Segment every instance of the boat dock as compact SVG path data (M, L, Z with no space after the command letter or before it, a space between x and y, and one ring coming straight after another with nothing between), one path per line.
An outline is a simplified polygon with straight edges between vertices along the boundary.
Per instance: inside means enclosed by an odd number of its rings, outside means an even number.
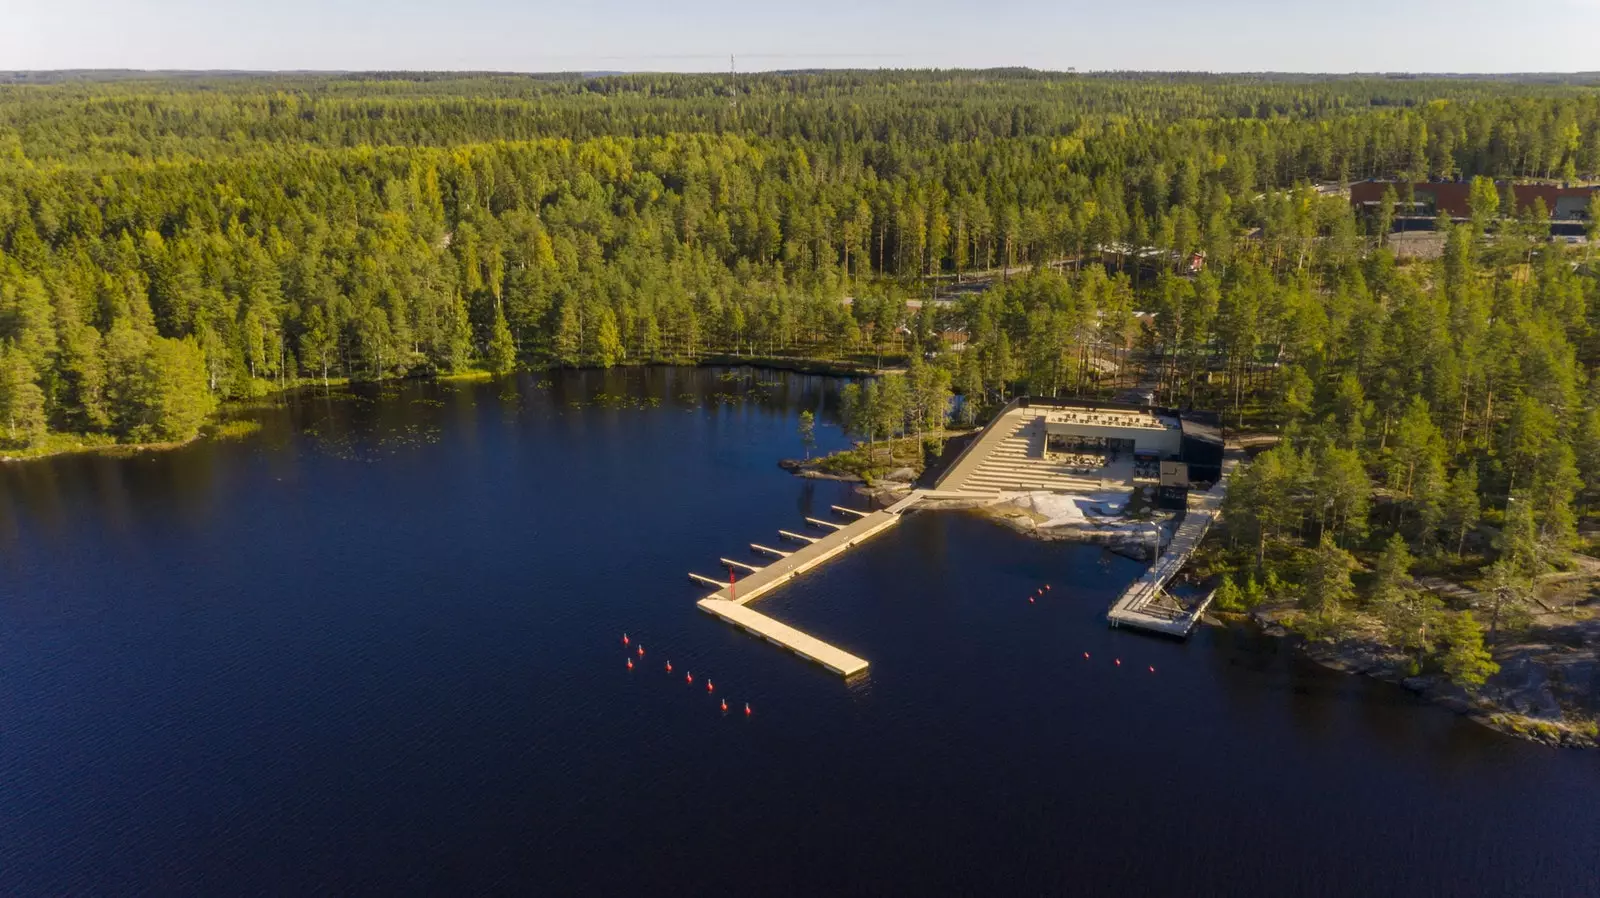
M736 580L731 587L725 583L707 599L746 604L799 575L831 559L899 522L900 513L882 509L817 539Z
M1223 464L1222 475L1207 492L1191 499L1183 520L1167 549L1144 574L1126 589L1107 613L1107 618L1113 627L1126 626L1181 638L1187 637L1211 602L1213 592L1190 610L1184 610L1175 603L1163 603L1163 587L1180 570L1200 544L1212 524L1219 515L1229 475L1237 464L1237 459L1226 459Z
M720 588L696 604L702 609L846 677L865 671L869 662L747 607L749 603L899 523L901 515L926 498L987 498L963 492L915 490L886 509L868 512L836 507L837 511L854 516L855 520L842 524L807 518L809 523L835 528L821 537L809 537L787 531L778 532L803 544L789 553L752 543L751 549L773 556L773 562L759 567L721 558L725 567L748 569L750 573L728 585L691 573L694 581Z
M836 528L824 536L814 538L779 530L783 536L803 541L803 547L785 554L752 543L753 548L773 554L776 560L758 568L722 558L724 565L745 568L751 571L743 578L728 585L716 584L721 588L697 603L700 608L846 677L865 671L869 662L745 606L752 601L898 523L902 512L914 505L921 495L915 493L885 510L859 513L860 517L848 524L827 524ZM715 583L708 578L691 575L696 581L711 585Z
M830 670L847 678L868 669L867 661L769 617L758 613L739 603L707 598L698 603L702 609L811 661L818 663Z

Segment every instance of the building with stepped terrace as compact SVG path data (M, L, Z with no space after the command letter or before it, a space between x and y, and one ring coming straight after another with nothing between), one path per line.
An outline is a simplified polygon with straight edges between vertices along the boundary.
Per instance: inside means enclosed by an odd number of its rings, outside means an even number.
M1215 481L1221 469L1222 439L1214 418L1208 415L1114 403L1098 403L1044 399L1025 399L1012 404L988 429L988 436L965 453L941 480L941 489L998 494L1042 491L1086 493L1161 484L1164 498L1180 505L1191 484Z

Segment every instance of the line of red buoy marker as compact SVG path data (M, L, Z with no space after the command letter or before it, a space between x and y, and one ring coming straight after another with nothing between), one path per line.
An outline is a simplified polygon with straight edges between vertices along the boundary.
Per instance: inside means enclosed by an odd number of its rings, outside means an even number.
M685 671L685 682L692 685L694 681L692 672ZM622 642L624 646L632 644L629 636L625 631L622 636ZM706 691L711 694L714 690L713 681L706 679ZM750 705L747 701L744 705L744 714L750 717L753 713ZM725 698L720 701L720 709L724 712L728 712L728 705ZM640 644L636 646L638 657L643 657L645 653L644 647ZM674 670L670 659L665 662L665 671L670 673ZM631 671L634 667L633 660L630 656L626 661L626 668Z

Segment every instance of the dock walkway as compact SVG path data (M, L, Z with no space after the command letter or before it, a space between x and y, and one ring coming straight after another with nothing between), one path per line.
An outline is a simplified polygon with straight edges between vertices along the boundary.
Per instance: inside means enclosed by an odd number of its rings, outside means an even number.
M742 578L710 595L701 601L719 601L746 604L795 577L827 561L857 544L899 523L900 510L879 510L807 543Z
M923 498L923 491L914 491L888 508L873 512L848 511L859 517L847 524L827 524L835 529L820 537L801 537L807 541L794 551L779 555L774 561L702 599L696 604L700 609L779 645L846 677L857 674L867 669L867 661L747 607L754 600L898 523L902 514Z
M1182 522L1167 549L1143 575L1126 589L1108 612L1107 617L1113 627L1127 626L1179 637L1187 637L1211 602L1209 596L1188 612L1177 611L1157 605L1163 587L1183 566L1198 547L1220 512L1229 476L1238 462L1234 459L1225 459L1220 478L1207 492L1192 500Z
M700 608L773 643L786 648L802 657L816 662L834 672L848 678L869 668L867 661L736 602L707 598L697 603Z

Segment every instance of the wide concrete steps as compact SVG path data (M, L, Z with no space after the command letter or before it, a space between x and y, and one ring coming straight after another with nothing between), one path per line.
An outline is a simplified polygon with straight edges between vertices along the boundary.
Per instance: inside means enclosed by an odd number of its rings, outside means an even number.
M1040 461L989 461L977 468L977 472L1040 473L1062 476L1091 477L1098 477L1099 467L1091 467L1054 462Z
M1034 491L1079 493L1096 491L1103 488L1101 481L1073 481L1054 479L1020 478L1004 478L999 479L971 480L961 488L966 491L989 489L1001 492L1034 492Z

